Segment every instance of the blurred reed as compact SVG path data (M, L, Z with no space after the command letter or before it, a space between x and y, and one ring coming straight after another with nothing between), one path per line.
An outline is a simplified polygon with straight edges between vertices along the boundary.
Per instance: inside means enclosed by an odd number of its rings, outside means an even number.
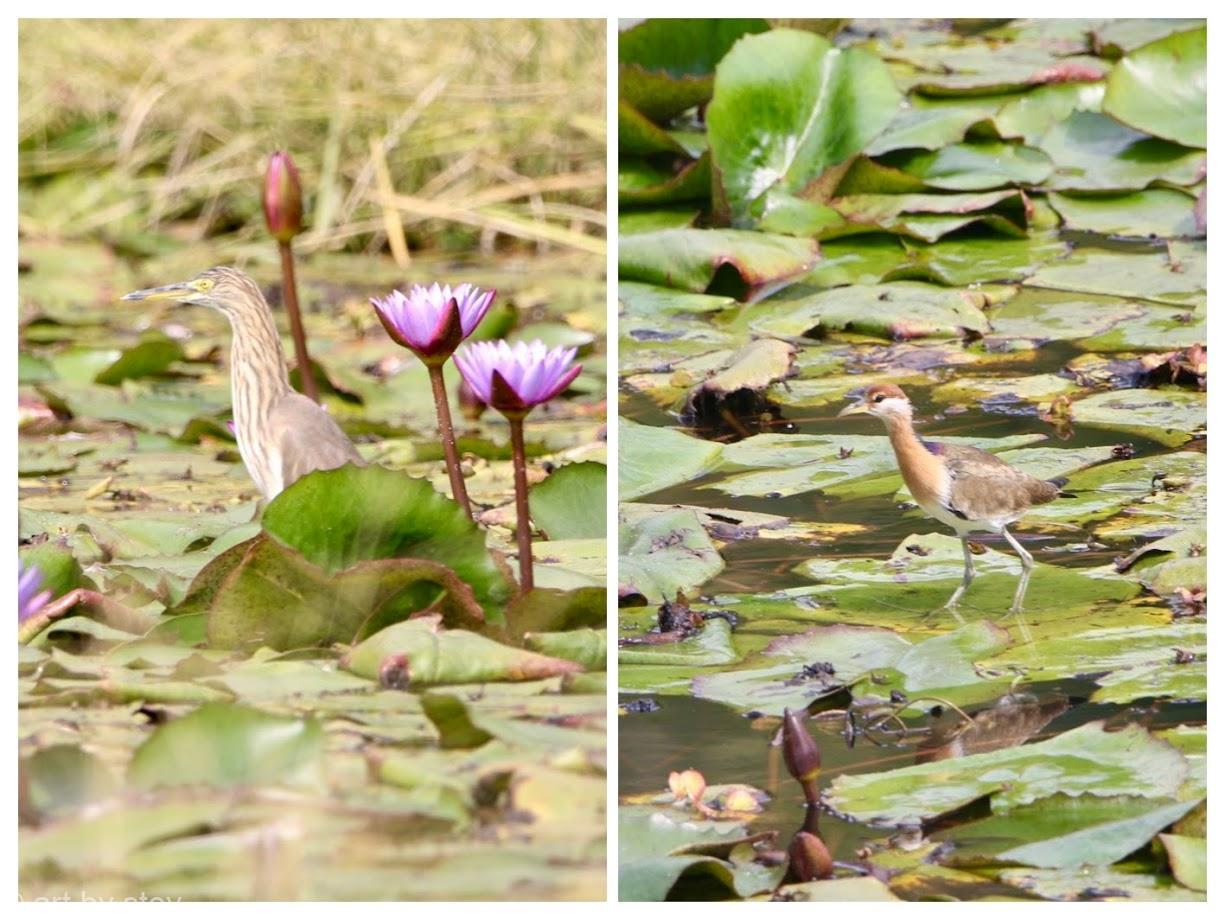
M604 25L602 20L23 20L19 27L19 230L24 237L105 240L129 255L153 254L178 241L207 239L234 256L268 246L260 208L261 179L267 155L279 147L292 151L308 194L308 228L295 245L302 251L389 252L404 265L413 251L564 247L601 254L605 229L605 106Z

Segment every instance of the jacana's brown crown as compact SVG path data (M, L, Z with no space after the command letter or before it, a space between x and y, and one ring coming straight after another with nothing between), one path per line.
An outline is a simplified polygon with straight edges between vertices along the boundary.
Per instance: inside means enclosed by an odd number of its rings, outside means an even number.
M883 398L898 398L906 400L908 399L905 393L899 386L892 384L874 384L867 389L864 397L865 401L873 401L879 396Z

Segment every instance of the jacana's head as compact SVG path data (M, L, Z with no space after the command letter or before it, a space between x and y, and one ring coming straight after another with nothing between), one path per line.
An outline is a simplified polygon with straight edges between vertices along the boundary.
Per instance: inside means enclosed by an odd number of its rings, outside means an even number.
M124 301L170 300L207 306L227 314L233 314L244 310L261 308L264 302L262 294L253 280L241 270L228 267L215 267L202 272L191 280L132 292L122 297Z
M860 402L850 404L839 413L839 417L860 414L868 414L883 419L887 424L896 420L910 420L912 413L912 407L908 398L901 388L893 384L875 384L865 389Z

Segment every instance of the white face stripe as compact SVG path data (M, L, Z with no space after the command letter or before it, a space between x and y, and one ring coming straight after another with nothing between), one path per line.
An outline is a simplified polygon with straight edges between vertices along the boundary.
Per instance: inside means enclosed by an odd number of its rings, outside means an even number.
M869 402L873 414L901 416L909 415L911 411L911 404L907 398L891 396L884 399L879 402Z

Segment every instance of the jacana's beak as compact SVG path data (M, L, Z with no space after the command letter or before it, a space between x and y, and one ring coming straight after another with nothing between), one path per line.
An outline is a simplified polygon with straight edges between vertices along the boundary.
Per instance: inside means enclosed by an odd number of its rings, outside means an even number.
M841 417L860 414L866 414L870 412L870 405L866 402L851 403L845 407L838 413L838 417Z
M192 282L188 281L135 291L124 295L121 299L125 301L156 300L179 300L196 295L199 291Z

